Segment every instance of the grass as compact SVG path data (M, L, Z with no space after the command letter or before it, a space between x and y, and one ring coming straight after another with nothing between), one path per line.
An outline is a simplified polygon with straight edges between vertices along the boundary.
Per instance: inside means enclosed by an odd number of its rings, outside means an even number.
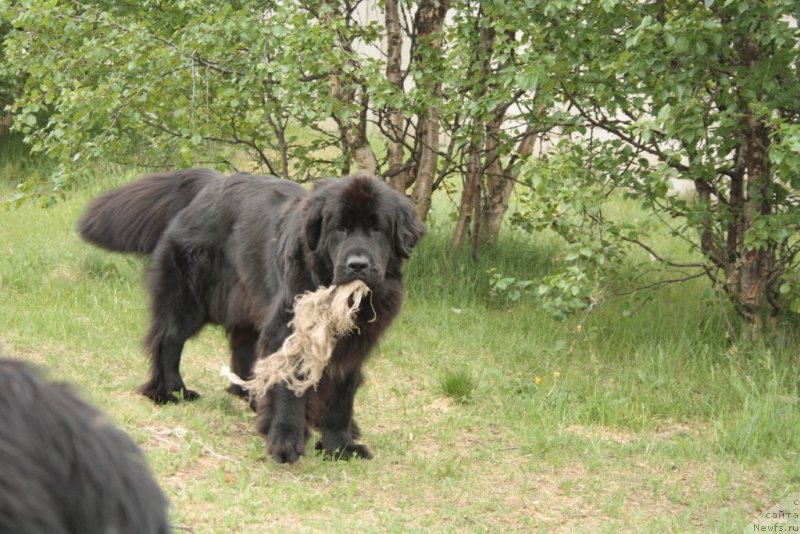
M730 531L743 529L751 520L800 486L800 410L798 406L798 345L790 338L781 349L746 349L729 343L724 306L705 294L704 281L663 289L629 315L627 301L612 301L589 316L556 322L528 298L510 305L490 296L487 270L493 267L513 277L538 277L551 270L560 248L553 237L510 234L476 260L448 249L447 203L440 198L430 232L406 267L408 297L403 311L366 367L367 381L357 397L356 412L365 440L377 457L373 461L331 462L311 453L294 466L279 466L266 459L263 442L254 434L253 416L244 403L226 394L217 369L228 360L225 338L211 327L187 344L184 360L185 382L204 396L197 402L157 408L133 391L147 373L140 342L146 326L147 306L141 283L144 261L94 249L78 240L73 225L89 197L134 175L104 176L100 171L95 182L47 210L29 204L0 214L0 337L7 353L48 367L53 378L72 382L84 396L110 414L145 450L157 478L171 499L174 524L199 532L259 532L279 530L306 532L455 532L557 530L640 531ZM0 197L13 196L13 183L0 182Z
M439 376L439 384L440 392L445 396L450 398L459 403L465 403L470 400L476 387L476 381L471 371L465 368L459 368L452 370L446 370Z

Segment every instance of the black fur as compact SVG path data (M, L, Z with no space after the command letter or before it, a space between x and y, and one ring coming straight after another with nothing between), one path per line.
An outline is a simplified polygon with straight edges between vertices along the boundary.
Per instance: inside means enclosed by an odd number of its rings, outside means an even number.
M94 199L87 209L87 216L83 217L78 225L82 238L112 251L148 254L152 253L167 226L177 213L188 205L206 185L222 177L219 173L205 169L193 169L175 173L156 174L108 192ZM105 224L109 219L114 219L115 225ZM129 201L133 198L137 198L136 204ZM147 206L147 210L142 210L141 206Z
M110 424L100 412L81 400L65 385L45 382L34 368L22 362L0 359L0 501L0 532L20 534L33 533L166 533L170 531L167 516L167 501L151 475L141 451L127 435Z
M329 455L371 457L365 446L355 444L359 432L352 416L354 395L362 379L360 366L399 310L403 299L401 266L426 230L417 220L411 203L380 180L366 177L327 178L309 191L293 182L241 173L225 179L207 170L193 170L147 177L94 199L78 225L84 238L110 250L153 253L147 279L152 303L152 322L146 341L152 363L151 375L141 392L158 403L197 398L197 393L186 387L178 369L184 342L208 323L223 325L228 333L234 372L249 378L254 359L274 353L289 335L295 296L325 286L361 279L372 289L371 305L359 311L358 332L339 341L328 369L318 387L298 398L284 386L275 386L257 408L259 431L265 436L270 454L279 462L295 462L304 452L310 428L320 428L322 435L319 446ZM228 391L244 395L235 385ZM153 243L157 230L163 231Z

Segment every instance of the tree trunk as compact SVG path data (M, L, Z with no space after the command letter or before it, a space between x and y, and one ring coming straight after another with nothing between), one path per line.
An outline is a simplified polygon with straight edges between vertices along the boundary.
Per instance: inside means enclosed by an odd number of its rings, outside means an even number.
M773 273L774 263L774 249L770 246L756 248L748 248L744 250L739 268L739 282L738 293L740 298L743 316L748 325L751 339L757 339L771 327L777 312L769 304L768 294L771 289L769 283ZM765 124L752 116L747 117L746 157L747 179L747 196L744 204L743 219L745 228L751 228L758 217L770 214L769 190L770 173L767 153L770 141L769 130Z
M468 150L467 170L464 182L459 209L459 214L452 238L452 248L457 249L461 247L468 234L476 204L480 202L480 189L483 173L481 151L482 153L483 137L478 131L473 134Z
M367 130L369 99L363 87L362 87L360 108L358 120L352 120L347 128L346 133L348 146L357 167L357 172L370 175L377 175L378 163L375 155L369 143L367 136Z
M494 243L498 236L503 218L507 210L514 183L510 174L510 169L506 170L502 166L498 149L500 142L501 128L503 121L503 117L499 116L490 121L486 126L485 167L485 184L480 215L480 241L486 243Z
M0 136L6 135L10 130L11 126L13 122L13 117L9 112L0 118Z
M517 159L529 157L532 153L536 136L533 127L529 125L518 144L513 157L504 167L501 161L498 149L500 132L503 120L503 116L499 116L487 125L486 148L486 164L484 194L481 208L480 237L482 243L494 243L498 239L503 220L507 211L517 178L513 168Z
M770 165L768 155L770 143L770 127L760 118L749 112L741 121L741 143L739 147L734 171L731 178L730 195L731 221L728 226L727 253L724 257L727 278L726 289L744 320L751 340L756 340L772 327L778 311L771 298L773 292L772 281L776 279L775 250L772 242L762 243L755 247L747 243L746 237L747 231L753 228L756 220L771 213ZM741 64L749 68L753 67L760 54L759 46L747 37L743 37L736 47L740 55ZM747 109L747 103L741 103L742 109Z
M426 117L419 127L419 160L413 192L411 197L420 220L425 221L431 206L433 183L436 173L438 158L438 148L439 128L438 109L434 104L428 107Z
M529 125L517 149L518 153L504 168L501 158L502 152L502 128L508 108L513 104L515 97L509 99L494 110L493 116L485 123L485 135L484 174L479 214L475 222L475 238L482 243L493 243L497 240L503 220L508 208L515 181L513 166L516 157L529 154L532 150L533 142L532 129ZM491 62L495 50L496 32L492 27L481 24L479 29L482 82L482 90L484 94L489 91ZM510 60L506 58L497 68L502 69L508 68ZM514 37L512 34L505 37L513 41ZM518 154L522 150L525 154Z
M418 164L412 197L418 217L424 221L430 209L433 186L438 160L439 136L439 124L438 101L441 96L441 82L436 75L434 70L434 75L422 82L429 88L432 101L428 106L423 117L419 118L417 129ZM415 18L415 25L419 42L419 48L426 48L430 51L425 57L441 57L443 24L449 5L449 0L427 0L420 2ZM419 54L416 63L422 64Z
M399 94L403 94L402 63L402 39L398 0L385 0L385 20L387 44L386 78ZM405 192L407 181L407 173L403 171L404 163L403 130L404 118L402 113L397 107L389 106L388 113L388 128L387 143L388 165L387 173L391 186L398 191Z
M477 247L480 241L482 183L485 171L484 152L487 142L486 136L487 130L482 117L475 117L471 127L472 131L467 149L467 165L458 217L452 240L453 249L459 248L463 244L472 225L473 237L471 247L473 256L477 254ZM489 89L488 84L488 76L494 44L495 32L493 28L483 24L483 7L481 6L475 19L474 34L478 40L472 41L470 79L476 80L470 95L476 100L484 98Z

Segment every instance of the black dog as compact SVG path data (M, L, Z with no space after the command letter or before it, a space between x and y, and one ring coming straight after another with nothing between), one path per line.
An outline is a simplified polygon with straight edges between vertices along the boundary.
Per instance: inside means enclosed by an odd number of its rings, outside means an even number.
M295 462L304 452L310 427L322 430L318 447L330 455L371 457L367 448L354 442L360 434L352 416L354 395L362 380L361 366L378 338L398 313L403 299L401 266L426 230L417 220L411 202L378 179L363 177L321 180L310 192L294 182L242 173L227 178L209 170L197 169L174 173L153 175L108 192L92 201L78 225L84 239L111 250L152 254L148 277L152 306L152 325L145 341L152 359L151 379L142 387L142 393L159 403L196 399L198 393L186 388L178 369L184 342L208 323L223 325L228 333L234 373L249 378L256 357L265 357L280 348L290 331L295 296L317 288L361 279L372 289L372 304L359 312L357 332L338 341L322 382L299 398L282 384L273 388L258 408L258 430L265 436L270 454L279 462ZM234 385L228 391L244 394Z
M101 413L78 398L64 385L45 382L32 367L22 362L2 359L0 363L0 494L0 533L168 533L167 501L151 475L141 451L127 435L111 425Z

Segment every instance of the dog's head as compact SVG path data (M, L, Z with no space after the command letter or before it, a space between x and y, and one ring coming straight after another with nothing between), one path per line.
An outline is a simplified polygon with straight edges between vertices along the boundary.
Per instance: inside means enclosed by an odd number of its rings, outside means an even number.
M320 182L313 189L305 205L304 224L304 239L307 250L313 258L314 268L320 275L322 284L343 284L357 279L363 281L371 288L376 289L387 276L399 276L402 261L408 258L419 240L426 232L425 227L418 221L411 202L379 179L360 176Z

